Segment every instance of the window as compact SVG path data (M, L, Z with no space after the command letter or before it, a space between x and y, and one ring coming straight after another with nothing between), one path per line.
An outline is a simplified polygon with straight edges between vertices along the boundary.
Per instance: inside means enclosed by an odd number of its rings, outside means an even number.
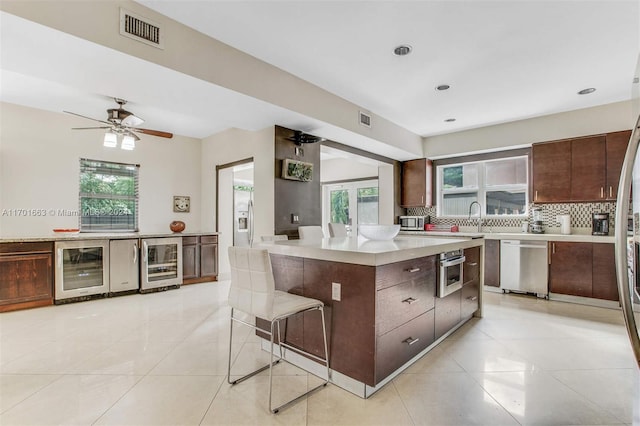
M138 183L139 165L124 164L93 160L80 159L80 188L79 193L80 213L80 228L82 232L111 231L138 231Z
M528 161L526 156L490 160L437 166L438 198L438 216L468 216L471 203L475 201L479 202L482 207L482 216L521 216L527 214L528 197L527 168ZM471 214L477 216L478 209L474 207Z

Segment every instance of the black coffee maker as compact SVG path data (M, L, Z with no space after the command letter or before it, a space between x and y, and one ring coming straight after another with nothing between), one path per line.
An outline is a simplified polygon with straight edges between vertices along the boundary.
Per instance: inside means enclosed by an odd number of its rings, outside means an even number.
M592 235L609 235L609 213L593 213L592 218Z

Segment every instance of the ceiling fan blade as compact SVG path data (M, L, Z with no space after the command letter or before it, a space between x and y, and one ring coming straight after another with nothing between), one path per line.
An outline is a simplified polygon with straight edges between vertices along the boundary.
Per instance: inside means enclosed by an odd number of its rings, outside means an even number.
M73 112L67 111L63 111L63 112L83 118L98 122L106 124L111 126L112 124L112 123L105 121L96 119L79 114Z
M138 128L131 128L130 130L141 133L154 136L166 138L172 138L173 134L171 133L160 131L148 129Z
M109 126L102 126L98 127L88 127L76 128L72 128L72 130L79 130L96 129L110 129L113 127Z

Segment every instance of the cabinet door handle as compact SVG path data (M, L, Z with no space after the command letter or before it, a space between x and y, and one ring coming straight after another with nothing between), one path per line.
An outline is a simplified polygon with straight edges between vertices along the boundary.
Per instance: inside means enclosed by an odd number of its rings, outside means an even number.
M420 271L420 268L416 267L412 267L414 268L406 269L406 272L413 273Z
M604 187L601 187L600 196L600 198L604 198Z
M466 298L469 299L471 301L476 301L478 298L478 296L471 296Z
M134 243L132 247L133 249L133 264L136 264L137 262L138 250L137 243Z
M406 343L410 346L411 345L412 345L420 340L419 338L414 338L410 337L406 339L401 342Z
M613 193L612 186L610 186L609 189L609 198L613 198Z
M479 264L476 262L471 262L467 264L470 266L476 266Z
M407 303L411 305L412 304L420 300L421 299L416 299L412 297L410 297L402 301L402 303Z
M555 254L555 243L552 243L552 254Z
M424 204L424 195L422 195L421 198L421 204Z
M535 191L534 200L536 200L538 199L538 192L537 190Z

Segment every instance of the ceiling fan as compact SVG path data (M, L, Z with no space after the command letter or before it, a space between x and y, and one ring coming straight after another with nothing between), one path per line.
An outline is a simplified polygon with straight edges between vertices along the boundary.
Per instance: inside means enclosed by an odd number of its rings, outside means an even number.
M301 131L294 131L294 135L285 139L292 141L299 146L303 144L309 143L313 143L325 141L327 139L307 134Z
M136 127L145 122L132 113L123 109L127 101L119 98L113 98L118 105L118 108L113 108L107 109L108 117L106 121L92 118L83 115L68 111L63 112L74 115L104 124L104 126L72 128L74 130L101 129L106 129L104 144L109 147L115 147L117 144L117 136L122 136L123 140L122 149L133 149L133 142L141 139L135 134L137 133L166 138L173 138L173 133Z

